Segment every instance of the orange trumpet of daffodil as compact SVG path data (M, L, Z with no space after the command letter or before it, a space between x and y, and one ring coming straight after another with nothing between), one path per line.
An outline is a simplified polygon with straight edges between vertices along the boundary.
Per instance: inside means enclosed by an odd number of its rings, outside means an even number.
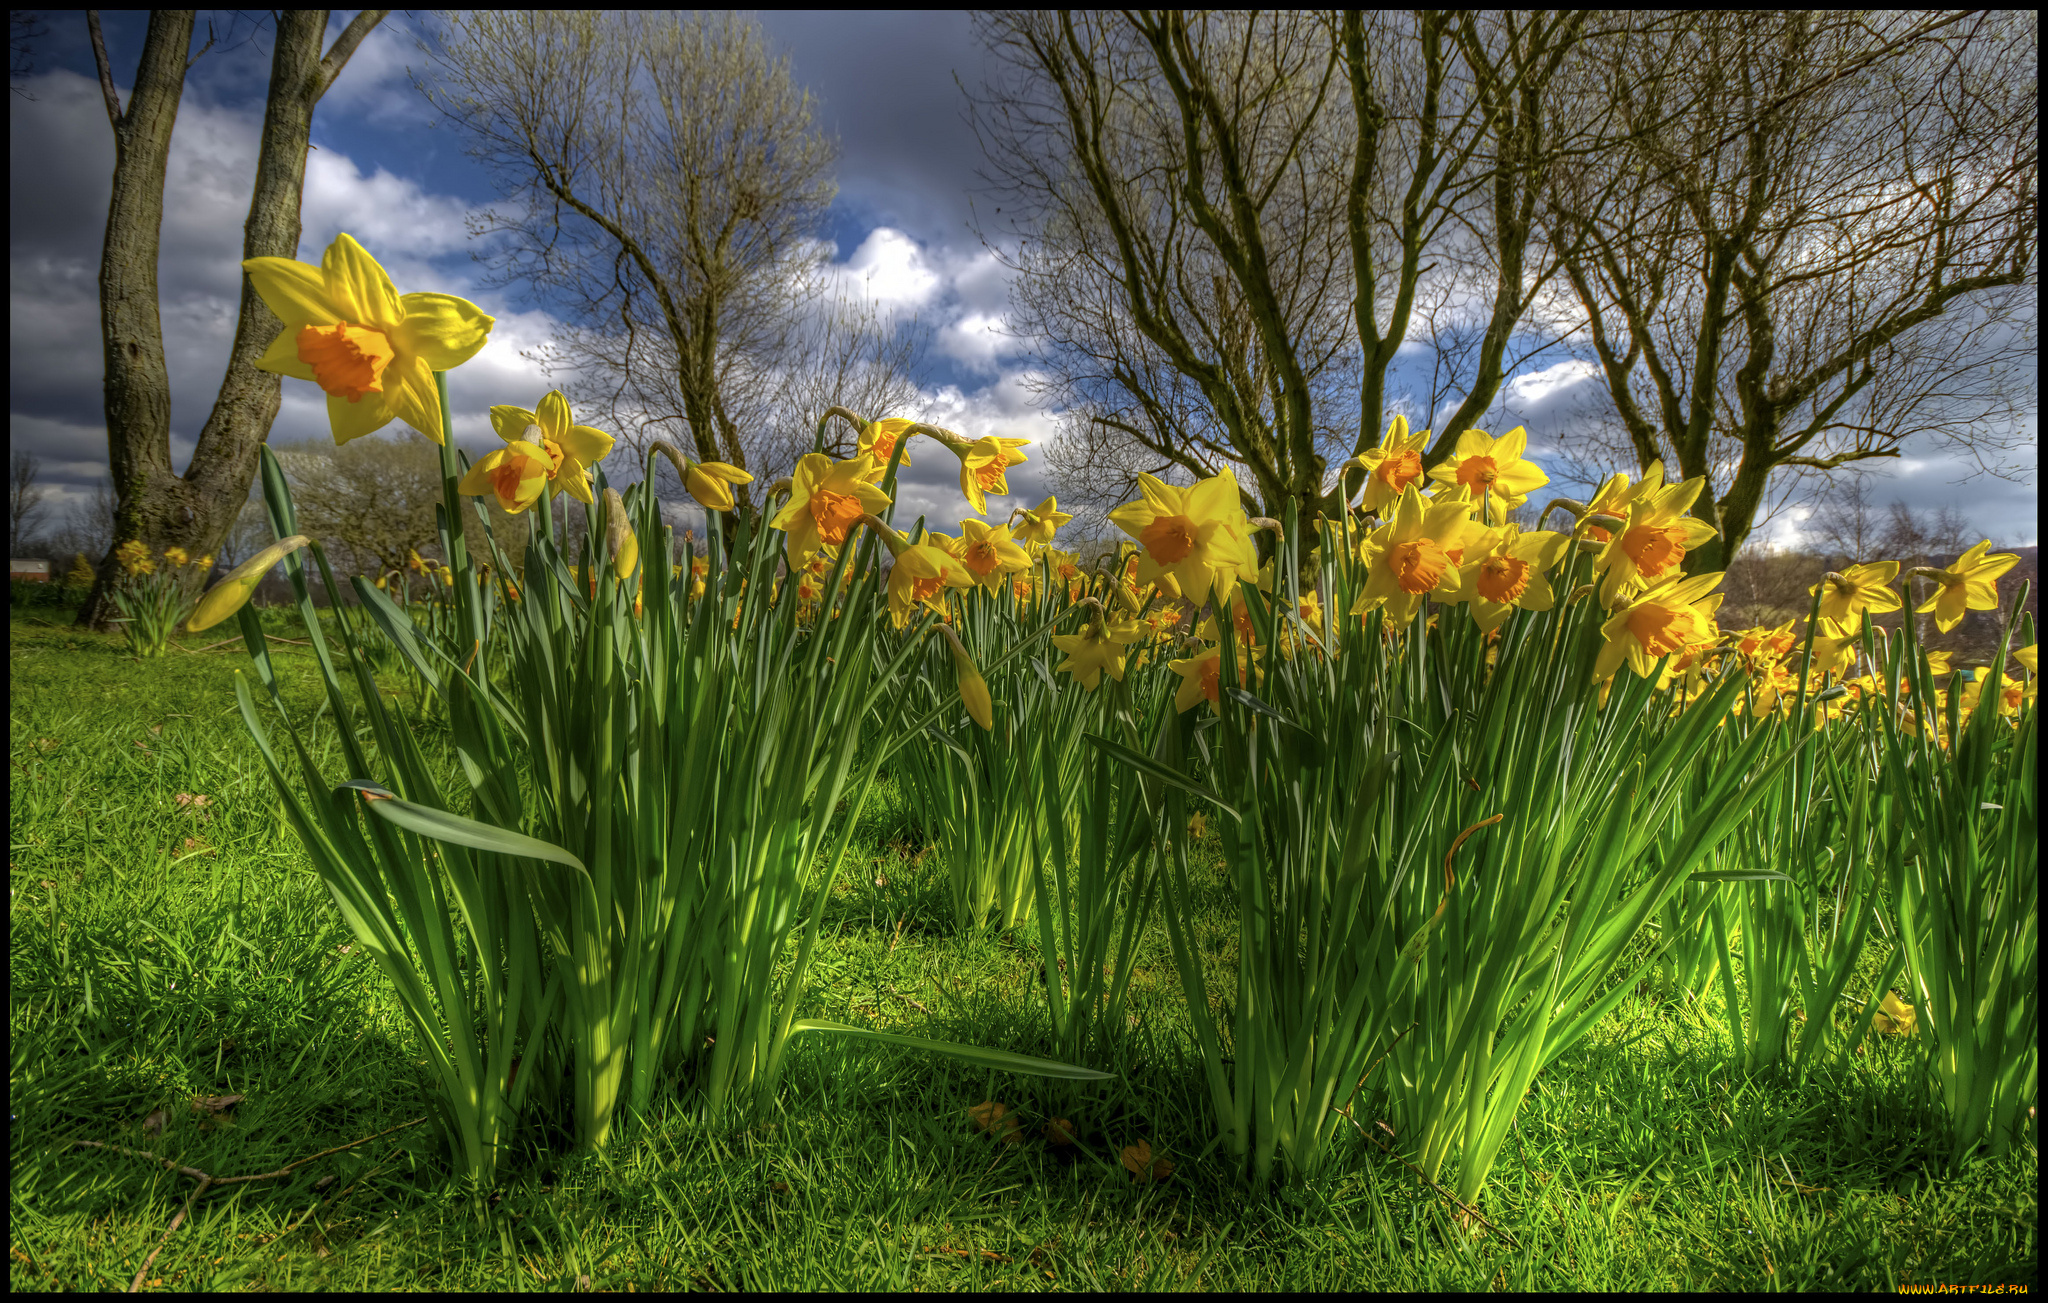
M890 498L869 481L875 464L871 456L863 455L836 463L822 453L809 453L800 458L793 474L791 497L770 521L771 527L788 531L787 556L793 569L822 547L840 547L853 525L861 516L886 509Z
M881 418L867 423L859 437L857 453L872 456L876 467L873 479L878 482L885 473L889 462L894 453L897 440L915 422L908 418ZM903 468L911 465L906 448L905 454L898 464Z
M606 457L614 443L613 437L593 428L573 424L566 398L557 390L545 395L534 412L514 405L495 405L489 410L494 431L508 445L524 443L540 450L548 465L548 480L581 502L592 505L593 499L587 468Z
M285 326L255 364L261 370L314 382L325 392L332 433L338 446L399 419L436 443L443 441L443 417L433 374L465 363L482 349L495 320L467 300L439 293L398 294L384 270L352 237L341 233L328 247L318 268L286 258L262 257L242 262L253 289Z

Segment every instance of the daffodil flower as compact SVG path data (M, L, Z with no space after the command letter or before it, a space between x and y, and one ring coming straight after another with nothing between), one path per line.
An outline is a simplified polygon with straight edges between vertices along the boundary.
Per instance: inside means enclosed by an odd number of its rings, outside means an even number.
M916 423L908 418L882 418L868 422L860 434L856 453L870 456L875 462L873 479L878 482L886 473L886 468L895 452L896 442L906 429ZM908 468L911 464L907 451L897 465Z
M888 603L893 623L899 628L906 625L921 605L942 616L946 614L943 593L946 588L968 588L974 584L963 564L938 547L928 543L910 544L900 538L892 548L895 555L888 583Z
M258 296L285 325L256 364L259 369L317 383L326 394L331 430L338 446L399 419L437 444L443 441L443 416L432 373L454 369L482 349L495 320L467 300L439 293L398 294L382 267L351 237L341 233L327 249L318 268L278 256L250 259L242 263Z
M1970 549L1949 566L1940 570L1921 568L1914 571L1915 575L1935 581L1939 588L1916 610L1916 614L1934 613L1937 627L1944 634L1959 624L1969 610L1998 610L1996 580L2020 560L2016 554L1987 555L1991 541L1985 540Z
M977 583L990 592L996 592L1007 575L1028 569L1030 563L1028 555L1011 537L1009 526L995 527L978 520L962 520L963 535L956 555Z
M1428 471L1431 478L1446 484L1463 485L1486 504L1487 513L1494 524L1504 523L1509 511L1525 502L1534 489L1549 482L1547 475L1523 457L1527 447L1527 432L1520 426L1495 439L1478 430L1466 430L1459 438L1449 459Z
M550 477L550 457L542 449L524 441L512 441L504 448L491 451L475 462L458 483L458 492L465 495L491 494L508 514L520 514L539 499Z
M1028 458L1013 449L1029 444L1028 440L986 436L973 442L956 445L953 449L961 459L960 489L978 514L987 514L987 495L1006 496L1010 493L1006 478L1007 468L1024 463Z
M791 497L770 521L771 527L789 532L786 547L790 566L796 567L822 547L837 548L844 543L853 524L863 515L887 509L890 499L870 481L876 463L866 454L836 463L822 453L809 453L800 458L793 474Z
M1564 534L1547 531L1523 533L1512 523L1493 533L1464 557L1460 570L1460 599L1469 602L1475 622L1488 633L1500 627L1513 609L1548 610L1555 605L1555 595L1545 573L1560 560L1570 539Z
M1197 605L1207 600L1220 570L1226 577L1241 572L1246 579L1256 576L1255 551L1249 570L1245 554L1249 547L1249 527L1240 503L1239 488L1232 472L1228 469L1188 487L1171 486L1149 474L1139 474L1140 500L1122 505L1109 513L1109 520L1143 545L1136 576L1140 585L1173 578L1179 594Z
M494 430L507 445L525 443L543 452L548 468L547 480L585 504L594 503L587 468L604 458L615 444L613 437L591 427L573 425L567 399L558 391L552 391L542 398L536 412L510 405L495 405L489 410Z
M1346 462L1346 467L1357 467L1365 473L1365 487L1358 509L1382 515L1386 507L1397 501L1408 487L1419 485L1426 475L1421 459L1431 437L1428 429L1411 436L1406 418L1396 415L1379 445Z
M1596 562L1595 571L1601 574L1600 601L1610 607L1625 588L1653 586L1677 574L1686 552L1718 534L1710 524L1684 515L1705 487L1705 477L1697 477L1644 496L1631 503L1621 535L1609 541Z
M1839 573L1831 572L1807 592L1821 594L1820 615L1840 626L1846 634L1854 634L1860 629L1864 611L1887 612L1899 609L1902 599L1888 587L1901 567L1897 560L1850 565Z
M1410 623L1427 596L1451 597L1461 590L1461 575L1449 548L1462 538L1468 518L1468 504L1460 498L1440 503L1426 502L1411 484L1399 498L1392 519L1362 540L1362 553L1370 556L1368 580L1348 614L1359 617L1384 602L1389 620L1398 627Z
M1648 678L1663 657L1712 642L1718 637L1712 617L1723 595L1709 593L1723 578L1723 571L1687 578L1677 575L1643 592L1614 613L1600 630L1605 641L1595 666L1595 681L1607 681L1626 660L1639 676Z
M1050 642L1066 656L1054 671L1071 673L1089 691L1097 690L1102 673L1106 670L1114 680L1123 681L1130 646L1148 635L1145 627L1133 621L1111 621L1098 614L1073 635L1053 635Z
M1049 496L1034 508L1019 510L1018 514L1023 518L1022 526L1017 531L1015 536L1025 544L1037 546L1050 544L1057 529L1074 519L1071 514L1058 511L1055 497Z

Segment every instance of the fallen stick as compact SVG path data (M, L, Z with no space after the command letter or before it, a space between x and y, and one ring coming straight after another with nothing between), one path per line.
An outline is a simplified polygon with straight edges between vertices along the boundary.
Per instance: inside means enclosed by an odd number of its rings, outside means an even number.
M172 1234L182 1225L198 1197L212 1187L286 1177L296 1168L326 1156L353 1148L428 1120L422 1117L343 1145L333 1147L289 1164L274 1172L228 1177L217 1177L150 1152L133 1150L104 1142L81 1140L72 1142L79 1146L99 1148L131 1157L148 1159L180 1174L196 1178L200 1181L143 1263L126 1292L138 1293L149 1271Z

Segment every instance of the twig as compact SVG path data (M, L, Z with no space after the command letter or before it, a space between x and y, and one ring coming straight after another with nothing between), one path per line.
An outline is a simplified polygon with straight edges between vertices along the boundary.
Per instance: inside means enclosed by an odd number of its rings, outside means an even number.
M926 1015L931 1017L931 1011L920 1002L891 988L887 993L902 1000Z
M220 1178L153 1153L91 1140L79 1140L72 1142L78 1146L99 1148L127 1156L150 1160L180 1174L196 1178L200 1181L144 1262L128 1288L129 1293L139 1292L150 1269L173 1233L183 1224L199 1196L212 1187L281 1178L289 1175L294 1169L323 1157L350 1149L426 1121L424 1116L352 1142L331 1148L293 1162L274 1172Z
M1392 1151L1385 1142L1358 1123L1348 1106L1336 1111L1348 1120L1368 1139L1377 1145L1381 1150L1401 1162L1433 1191L1447 1199L1468 1216L1505 1237L1511 1246L1519 1250L1521 1246L1513 1235L1486 1218L1474 1208L1466 1204L1425 1174L1411 1162Z
M174 642L169 645L181 651L196 655L213 651L234 644L241 644L244 640L239 635L196 649L183 646ZM310 640L295 640L276 635L265 634L266 639L273 642L299 646L311 646Z

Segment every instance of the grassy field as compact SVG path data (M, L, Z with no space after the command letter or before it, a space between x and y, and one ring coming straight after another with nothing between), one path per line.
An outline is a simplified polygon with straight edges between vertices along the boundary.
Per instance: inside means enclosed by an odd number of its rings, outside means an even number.
M1718 1008L1642 992L1538 1079L1481 1205L1494 1228L1472 1237L1452 1229L1449 1204L1355 1132L1330 1178L1253 1198L1214 1159L1196 1067L1180 1058L1179 993L1160 928L1138 985L1133 1059L1119 1081L1091 1087L985 1074L913 1051L799 1040L776 1115L740 1132L706 1126L679 1108L635 1122L604 1159L573 1157L546 1135L535 1139L480 1223L422 1124L424 1081L408 1031L290 834L233 703L239 646L138 664L114 638L72 632L62 611L14 612L10 656L10 1282L14 1289L122 1289L163 1240L144 1284L156 1288L431 1289L577 1288L1892 1289L1905 1285L2031 1284L2036 1274L2037 1154L2027 1151L1949 1172L1908 1043L1885 1037L1846 1066L1803 1083L1732 1075ZM1046 1052L1036 953L1004 940L953 936L944 884L897 792L871 800L812 971L805 1013L1033 1053ZM264 1173L375 1136L271 1179L210 1188L164 1242L199 1181L139 1152L219 1178ZM308 656L287 641L276 652L290 701L310 711L319 699ZM1176 1166L1165 1182L1137 1187L1116 1156L1140 1139ZM1202 942L1221 982L1235 941L1222 882ZM976 1125L968 1110L994 1099L1025 1121L1013 1144ZM1079 1143L1049 1145L1043 1121L1071 1118Z

